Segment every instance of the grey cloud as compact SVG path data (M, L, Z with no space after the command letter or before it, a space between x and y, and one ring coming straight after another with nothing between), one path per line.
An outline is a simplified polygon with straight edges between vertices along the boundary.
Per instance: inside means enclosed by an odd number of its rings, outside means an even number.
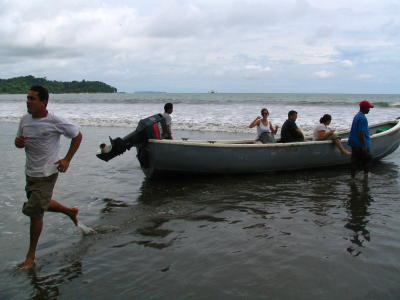
M4 47L4 46L0 48L0 57L8 57L8 59L12 58L19 59L24 57L35 58L59 58L63 59L64 58L81 56L82 54L76 49L72 49L60 47L54 47L32 46L14 46Z
M349 70L336 62L353 61L352 72L373 74L373 68L359 72L359 68L370 64L376 68L378 61L391 63L399 61L399 24L394 11L388 19L377 3L371 8L367 2L361 13L344 0L339 4L322 2L315 0L283 0L279 1L179 0L158 1L150 0L144 4L139 1L121 0L88 0L84 2L77 0L33 0L24 4L20 1L10 1L0 0L0 7L7 6L5 10L0 10L2 25L0 29L0 71L15 75L30 74L51 77L57 76L61 79L92 78L127 86L139 77L141 84L158 80L167 86L168 78L173 78L170 89L174 89L173 82L181 80L183 86L192 86L188 78L195 82L201 78L212 82L216 79L221 83L253 81L255 87L259 77L274 84L287 80L287 86L301 87L301 79L319 70L328 70L338 75ZM38 13L42 7L46 7L42 16ZM387 78L397 78L392 74L386 74ZM260 84L258 89L262 90L266 86Z
M318 39L323 38L329 38L333 36L336 30L335 30L334 26L321 26L319 27L318 27L315 33L314 37Z
M387 37L391 39L394 38L392 37L399 38L400 36L400 21L397 19L393 19L385 23L381 26L381 30L385 35ZM397 42L400 42L398 39Z
M283 4L278 6L259 1L258 2L248 1L236 1L227 6L219 7L211 9L207 7L197 6L184 6L178 8L174 7L168 10L163 10L151 18L147 28L143 31L151 36L165 38L171 38L196 37L206 35L210 37L214 35L222 35L230 32L234 33L243 32L257 32L273 25L281 23L292 22L298 18L302 17L308 13L310 6L307 1L300 0L293 4Z
M292 11L292 15L295 17L301 17L306 15L312 10L312 6L310 4L307 0L296 0L296 2L293 10Z
M313 33L313 34L308 37L305 38L305 42L308 44L313 45L318 44L318 42L325 41L329 38L331 40L334 35L335 35L336 31L335 27L331 26L327 26L323 25L324 26L319 26Z
M275 23L279 20L283 13L283 11L265 3L261 3L235 2L225 14L223 14L220 22L222 26L227 27L245 27L257 25L258 26L267 26Z

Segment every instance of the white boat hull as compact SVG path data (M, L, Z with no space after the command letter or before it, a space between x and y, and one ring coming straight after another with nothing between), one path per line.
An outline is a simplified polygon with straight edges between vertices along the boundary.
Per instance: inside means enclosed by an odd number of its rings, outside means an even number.
M186 141L164 140L149 140L146 150L148 154L148 163L146 168L142 168L147 177L168 173L236 174L241 173L258 173L272 171L278 171L302 169L349 164L351 160L350 156L341 154L332 141L310 141L291 143L257 144L252 141ZM396 120L371 126L371 153L374 160L380 159L388 155L397 149L400 143L400 123ZM342 144L347 147L347 132L342 132ZM383 128L387 130L377 134L372 133Z

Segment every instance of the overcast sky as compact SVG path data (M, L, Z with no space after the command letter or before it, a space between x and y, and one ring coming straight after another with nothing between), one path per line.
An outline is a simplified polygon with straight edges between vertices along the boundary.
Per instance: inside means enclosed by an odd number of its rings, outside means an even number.
M131 92L141 90L176 92L206 92L213 90L220 92L267 92L400 93L400 0L331 0L280 0L276 1L178 0L163 1L149 0L138 1L118 0L107 1L93 0L44 0L38 1L0 0L0 79L26 75L32 75L53 80L99 80L114 86L120 91Z

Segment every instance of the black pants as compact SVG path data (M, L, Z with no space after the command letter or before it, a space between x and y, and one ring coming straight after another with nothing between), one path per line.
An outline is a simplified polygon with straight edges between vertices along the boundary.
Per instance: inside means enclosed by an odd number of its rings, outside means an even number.
M369 148L368 147L366 151L364 151L363 152L361 148L352 147L351 164L354 169L358 169L362 168L364 169L368 168L369 165L372 160L372 156L371 156Z

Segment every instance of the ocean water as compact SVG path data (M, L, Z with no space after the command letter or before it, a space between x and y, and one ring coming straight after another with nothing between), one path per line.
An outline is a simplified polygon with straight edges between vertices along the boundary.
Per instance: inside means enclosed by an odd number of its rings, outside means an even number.
M246 127L259 114L262 107L267 107L270 112L270 118L273 123L281 125L287 118L288 110L298 110L298 124L306 133L310 132L323 114L328 113L333 117L332 126L338 129L348 128L358 107L358 102L363 99L368 99L376 105L376 109L370 114L369 118L372 123L399 117L400 105L400 95L352 95L330 94L172 94L120 94L72 94L52 95L49 104L49 109L66 117L82 125L109 127L128 127L135 128L140 119L163 111L163 105L167 102L174 103L173 123L174 129L201 131L241 133L250 133L255 131ZM27 95L0 95L0 121L17 122L26 109L22 103Z
M25 111L25 95L0 95L0 148L2 155L0 162L0 299L294 299L400 299L400 263L398 257L400 248L399 151L373 165L369 179L364 181L361 176L351 183L348 167L255 175L172 178L154 181L146 181L132 150L106 163L96 158L99 143L111 137L123 136L130 132L140 119L161 111L165 102L174 102L173 125L175 138L187 137L197 139L252 138L255 132L246 128L264 106L271 111L271 120L281 125L289 109L299 111L298 123L308 133L325 112L333 116L332 128L349 128L359 100L368 99L378 105L367 115L371 124L399 117L399 95L230 94L89 94L84 95L52 95L49 109L80 123L84 138L68 172L59 176L53 197L66 205L80 207L79 220L96 231L86 236L63 215L52 213L45 214L45 225L39 244L35 269L20 272L16 267L23 259L27 250L29 234L29 219L20 212L24 200L24 152L13 145L18 120ZM63 152L67 150L68 140L63 140Z

